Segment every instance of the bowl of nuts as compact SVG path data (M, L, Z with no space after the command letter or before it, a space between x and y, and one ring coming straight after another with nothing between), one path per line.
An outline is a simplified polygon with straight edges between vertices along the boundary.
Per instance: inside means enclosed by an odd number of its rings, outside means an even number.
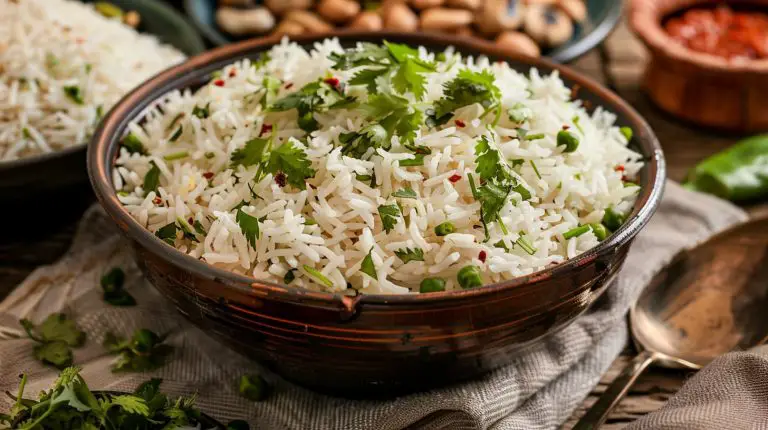
M291 36L307 34L320 34L346 29L360 31L388 31L444 33L493 41L508 52L536 57L545 56L557 62L569 62L587 52L604 40L615 26L621 16L622 2L613 0L385 0L381 1L361 0L185 0L184 5L187 13L203 35L216 45L223 45L245 39L281 34Z

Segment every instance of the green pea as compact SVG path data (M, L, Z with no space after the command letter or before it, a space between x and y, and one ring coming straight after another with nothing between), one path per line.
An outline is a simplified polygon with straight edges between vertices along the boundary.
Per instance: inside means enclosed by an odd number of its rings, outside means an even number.
M570 153L576 151L579 145L579 138L574 134L566 130L560 130L557 135L557 146L565 146L564 153Z
M437 236L445 236L449 234L454 233L456 230L455 226L450 222L446 222L448 221L442 223L435 227L435 232Z
M420 288L420 293L424 293L437 292L445 291L445 281L440 278L427 278L421 281Z
M605 240L609 233L605 226L599 223L593 223L588 226L592 229L593 233L599 241Z
M602 224L610 231L615 231L619 229L625 220L625 215L617 211L614 208L610 207L605 210L604 216L602 220Z
M457 277L460 286L465 289L470 288L478 287L483 285L480 268L476 266L472 265L468 265L463 268L458 272Z
M625 127L620 127L620 131L627 141L631 141L631 140L633 136L633 131L631 127Z
M262 401L269 395L270 388L267 382L259 375L243 375L240 380L239 387L240 394L251 401Z
M227 430L250 430L250 426L249 425L246 421L242 420L232 420L234 421L230 421L227 425Z

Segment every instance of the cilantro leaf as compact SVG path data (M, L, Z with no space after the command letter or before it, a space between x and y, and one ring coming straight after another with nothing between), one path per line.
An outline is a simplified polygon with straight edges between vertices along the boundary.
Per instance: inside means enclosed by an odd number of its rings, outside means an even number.
M360 271L366 274L374 279L378 280L376 269L372 258L372 254L373 248L371 248L366 256L363 260L361 264Z
M284 276L283 281L285 284L289 284L295 280L295 276L294 272L298 270L299 269L293 268L288 270Z
M405 264L411 261L424 261L424 251L420 248L416 248L412 249L408 248L394 250L395 255Z
M376 82L376 79L388 73L390 69L386 68L372 68L368 69L362 69L357 72L353 76L348 82L349 85L365 85L370 94L374 94L378 92L378 86Z
M422 154L415 154L414 158L412 159L403 159L398 161L398 165L402 167L424 166L424 155Z
M251 247L255 249L257 240L260 236L259 223L258 219L244 212L242 208L238 208L236 214L236 220Z
M375 65L388 64L390 61L390 52L386 47L371 43L361 43L358 47L346 50L342 53L331 53L328 58L334 62L333 68L339 70L348 70L352 68L370 65Z
M482 181L487 181L493 179L500 181L510 180L512 177L509 172L510 167L501 154L501 151L493 144L487 136L483 135L477 143L475 147L476 161L477 166L476 170Z
M369 119L376 121L387 131L387 142L395 135L399 136L401 143L407 146L411 145L416 137L417 131L423 122L423 113L419 110L414 108L407 99L391 94L382 93L370 96L367 103L361 106Z
M477 189L478 195L477 200L481 202L481 204L483 219L486 223L491 222L496 220L500 211L504 205L512 187L499 184L492 179Z
M256 138L247 141L244 147L234 150L230 158L231 167L241 165L246 167L264 162L267 147L270 143L271 139Z
M107 333L104 342L104 346L109 352L119 354L115 360L112 367L112 372L126 371L137 372L154 370L163 366L168 356L174 350L170 345L164 344L165 336L160 336L149 330L145 329L140 329L133 333L133 337L129 340L122 339L111 333Z
M394 228L400 218L401 214L399 207L395 204L393 205L380 205L378 208L378 212L382 221L383 229L388 233Z
M258 70L262 68L268 64L271 60L271 56L269 52L264 52L259 55L258 59L252 62L252 67L254 67L254 69Z
M295 145L290 140L271 152L269 158L266 170L274 175L281 171L286 175L288 184L298 189L302 190L306 190L306 180L315 176L315 170L311 168L311 161L308 160L303 148Z
M434 72L435 68L433 64L425 62L413 57L406 57L392 79L392 84L395 90L402 94L409 91L413 93L417 100L422 100L426 92L426 79L422 73Z
M412 188L408 187L396 191L391 194L393 195L391 196L400 198L417 199L417 194Z
M73 354L71 349L65 342L57 341L56 342L42 343L36 345L33 350L34 357L41 362L60 369L70 366L73 362Z
M123 288L125 276L123 270L116 266L103 276L100 283L103 290L103 297L106 302L114 306L135 306L137 301Z
M74 103L79 105L83 105L84 101L81 88L78 86L64 86L63 89L65 95Z
M130 153L137 153L141 155L147 155L148 152L142 143L136 135L132 133L128 133L121 141L121 145Z
M64 314L55 313L48 316L44 322L38 326L23 318L20 323L26 332L29 338L38 343L33 350L35 358L46 364L52 365L58 368L63 368L72 364L73 355L70 347L80 347L85 343L86 334L77 327L75 323Z
M120 395L111 398L111 406L116 406L121 408L127 413L148 417L150 414L150 409L144 400L133 395Z
M151 191L157 192L159 186L159 182L161 171L157 166L154 161L149 161L151 166L149 171L145 175L143 185L144 192L147 193Z
M205 119L209 117L210 115L210 108L209 110L210 103L209 103L204 106L205 107L194 106L192 111L191 114L201 119Z
M178 228L175 222L172 222L162 227L155 232L155 235L162 240L172 246L174 246L175 240L177 237L177 232Z
M495 79L493 73L488 70L484 70L481 72L475 72L468 69L463 69L458 74L456 78L444 84L444 92L443 97L434 104L434 118L448 120L444 118L458 109L467 106L478 103L485 108L487 112L493 109L500 108L501 92L495 84Z

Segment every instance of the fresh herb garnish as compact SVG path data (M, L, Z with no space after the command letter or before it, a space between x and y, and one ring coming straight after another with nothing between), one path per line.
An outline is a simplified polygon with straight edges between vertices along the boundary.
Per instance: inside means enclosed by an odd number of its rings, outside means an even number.
M372 258L372 254L373 248L371 248L366 256L363 260L361 264L360 271L366 274L372 278L378 280L376 269Z
M194 220L193 227L196 233L197 233L204 236L208 234L207 233L201 222L198 220Z
M557 135L557 146L564 146L563 153L570 153L576 151L579 145L579 138L574 134L566 130L560 130Z
M486 69L480 72L475 72L468 69L463 69L458 74L456 78L444 84L444 96L434 104L434 113L432 121L436 126L446 123L453 115L457 109L474 104L480 104L485 110L484 115L495 110L496 118L492 124L497 124L501 113L501 92L495 84L495 78L492 72Z
M251 401L262 401L267 398L271 390L270 387L264 378L259 375L244 375L240 378L239 385L239 391L242 396Z
M244 212L242 208L238 208L236 214L236 221L251 247L255 249L257 240L260 236L259 223L258 219Z
M417 199L417 194L412 188L408 187L396 191L392 193L392 197L411 199Z
M571 229L563 233L563 238L567 240L569 239L578 237L590 231L591 229L590 225L583 225Z
M159 186L160 170L154 161L150 161L150 170L146 174L144 178L143 187L145 193L152 191L156 192Z
M378 212L382 221L383 229L388 233L394 228L400 218L401 214L399 207L395 204L391 205L380 205L378 208Z
M420 248L416 248L412 249L408 248L394 250L395 255L405 264L411 261L424 261L424 251Z
M533 160L529 160L529 162L533 169L538 179L542 180L542 177L537 167L537 166Z
M298 270L299 269L293 268L288 270L284 276L283 281L285 284L289 284L295 280L295 276L294 272Z
M628 142L632 140L633 134L633 129L630 127L624 126L626 127L622 127L619 129L621 133L625 138Z
M63 90L66 96L73 102L79 105L83 105L84 101L82 93L80 87L76 86L63 86Z
M166 128L166 131L169 131L175 127L180 120L184 117L184 113L182 112L180 113L179 113L174 117Z
M177 217L177 223L179 228L182 232L184 240L185 239L191 240L195 242L199 242L191 225L185 219L181 217Z
M25 128L22 128L22 136L26 139L30 140L32 139L32 135L30 131L27 127L23 127Z
M204 119L209 117L210 116L210 112L209 108L210 104L209 102L205 107L194 106L192 111L191 114L201 119Z
M164 156L163 157L164 160L169 161L173 161L185 158L189 156L189 155L188 151L180 151L174 153L168 154Z
M38 326L26 319L19 320L29 338L37 342L33 351L36 359L46 364L62 369L71 365L73 360L72 347L79 347L83 345L87 335L78 328L75 322L62 313L55 313L50 315Z
M177 232L178 228L175 222L172 222L158 229L155 233L156 236L165 242L172 246L174 246L175 241L177 237Z
M314 116L315 113L320 113L333 109L349 107L355 100L353 97L348 97L343 94L340 86L333 86L321 79L306 85L299 90L277 100L268 106L268 110L274 112L281 112L296 109L298 113L298 123L301 129L308 133L316 130L320 127Z
M115 267L101 277L100 283L103 290L103 297L106 302L114 306L135 306L136 304L134 297L123 288L125 279L125 273L121 268Z
M127 149L128 153L137 153L141 155L147 155L148 152L142 143L136 135L132 133L128 133L121 141L121 146Z
M397 164L401 167L405 167L422 166L424 165L424 155L420 154L414 154L414 158L412 159L407 159L399 160Z
M535 254L537 250L533 246L523 235L520 235L518 239L515 243L518 246L530 255L534 255Z
M270 153L269 161L266 167L266 171L275 174L282 172L286 175L287 183L298 189L302 190L306 189L306 180L313 177L316 172L311 167L311 163L307 158L307 156L302 147L296 145L290 140Z
M70 367L63 370L50 390L42 392L37 400L23 399L27 377L26 373L22 375L20 385L15 397L10 396L15 402L8 415L0 415L0 422L4 421L13 429L121 429L125 428L151 430L186 428L199 428L201 413L194 406L195 398L180 398L173 402L160 392L161 379L152 379L140 385L133 394L93 393L89 388L76 367Z
M264 52L259 56L257 60L253 61L252 66L254 69L258 70L262 68L271 61L271 56L269 52Z
M166 336L160 336L153 332L147 329L140 329L135 331L131 339L125 339L118 337L112 333L107 333L103 345L110 353L118 355L113 364L112 369L113 372L127 371L132 372L138 372L154 370L163 366L173 349L170 345L164 344Z

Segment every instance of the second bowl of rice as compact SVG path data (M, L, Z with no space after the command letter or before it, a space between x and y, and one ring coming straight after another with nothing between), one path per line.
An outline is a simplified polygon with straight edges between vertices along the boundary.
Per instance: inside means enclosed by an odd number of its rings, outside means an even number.
M126 97L98 129L89 152L89 172L102 205L132 241L142 270L191 320L239 350L267 364L286 377L309 386L346 395L397 393L470 377L508 362L516 351L569 323L595 300L618 271L633 238L654 212L663 189L664 165L658 143L646 123L617 96L569 70L545 61L505 56L490 45L440 36L356 33L330 38L253 41L217 49L162 73Z

